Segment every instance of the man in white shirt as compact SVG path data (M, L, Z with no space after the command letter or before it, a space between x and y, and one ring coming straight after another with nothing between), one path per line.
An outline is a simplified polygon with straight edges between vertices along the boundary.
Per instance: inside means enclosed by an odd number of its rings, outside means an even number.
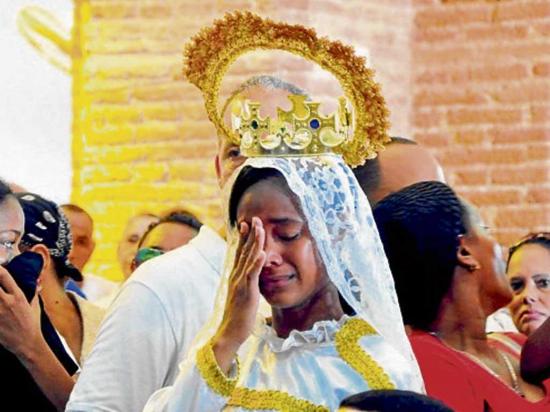
M141 411L151 394L162 387L172 384L178 373L178 366L188 350L192 340L211 314L225 256L225 242L215 231L203 225L199 233L190 243L143 264L132 275L124 285L109 310L97 336L95 345L85 364L67 405L66 411L74 412L78 411L125 412ZM240 154L238 146L224 139L219 139L215 166L220 187L222 187L231 174L245 159ZM251 92L267 88L278 90L286 96L289 90L295 94L296 88L291 85L266 76L247 81L242 89Z

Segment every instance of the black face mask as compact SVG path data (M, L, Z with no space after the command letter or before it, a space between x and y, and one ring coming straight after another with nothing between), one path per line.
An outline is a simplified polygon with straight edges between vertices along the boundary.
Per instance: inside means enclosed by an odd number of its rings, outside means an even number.
M22 290L29 302L31 301L35 294L37 285L37 281L42 269L44 261L41 255L30 251L26 251L16 256L7 263L4 266L14 279L17 284Z

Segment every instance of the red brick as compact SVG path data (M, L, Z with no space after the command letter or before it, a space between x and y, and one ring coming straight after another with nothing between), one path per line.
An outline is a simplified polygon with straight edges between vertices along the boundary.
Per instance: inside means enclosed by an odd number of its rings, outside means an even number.
M544 36L550 36L550 23L548 22L542 22L540 23L533 23L532 26L536 33L541 35Z
M526 201L530 203L535 203L550 204L550 185L545 185L547 186L533 187L528 189Z
M550 216L550 205L537 205L537 208L529 208L509 207L501 206L497 212L496 220L495 222L498 227L515 227L524 228L532 226L537 227L547 227Z
M450 135L441 133L416 133L414 136L414 140L420 144L429 147L444 147L449 145L451 141Z
M522 1L520 2L506 2L500 3L495 9L493 17L495 21L519 20L528 19L541 19L545 17L550 17L550 3L547 1Z
M467 28L465 35L467 41L474 41L477 43L484 41L507 41L522 40L526 38L528 34L528 26L499 26L491 25L489 26L475 27Z
M416 64L429 65L434 67L452 65L459 61L466 61L471 62L484 61L493 63L498 61L504 63L508 62L511 56L517 59L531 59L536 56L546 55L550 53L550 43L538 42L529 42L522 45L522 42L508 43L502 43L496 42L482 43L474 47L470 44L466 45L460 42L441 48L416 46L414 56Z
M482 104L487 102L487 99L485 95L474 90L457 90L435 91L429 91L425 90L414 95L413 104L415 107L424 106L451 105L461 104L468 105Z
M429 70L420 73L415 79L416 82L433 84L442 83L447 83L480 82L499 82L503 81L508 82L515 80L519 80L527 77L528 71L525 65L519 63L508 65L484 65L480 67L454 68L447 67L443 69L434 70L430 68Z
M479 169L473 169L470 167L463 170L457 170L454 172L455 180L455 185L485 185L489 183L489 172L485 166Z
M542 62L535 64L533 67L533 74L537 76L543 77L547 77L550 76L550 63L548 62Z
M526 148L522 146L488 147L474 146L453 146L441 152L440 157L445 166L461 166L482 164L487 165L503 165L513 163L521 162L526 160Z
M457 132L454 136L454 142L464 145L471 145L480 144L487 140L485 132L474 130L469 130L467 131L463 131Z
M518 204L522 199L520 190L516 189L502 189L489 187L482 189L462 191L465 198L477 206L491 206Z
M503 129L499 128L490 129L487 133L492 143L500 144L504 143L535 142L544 142L550 140L550 131L546 128L510 128L508 127Z
M445 27L431 27L425 28L417 27L413 32L413 41L420 43L424 42L429 43L436 43L448 41L455 40L459 39L462 35L462 31L454 27L443 26Z
M529 160L536 161L546 161L548 170L550 176L550 141L545 142L533 143L528 146L527 156Z
M519 84L506 86L499 90L495 91L491 94L494 100L501 103L508 103L546 101L550 100L550 88L547 83L531 82L528 84Z
M546 123L550 122L550 106L546 105L541 105L537 106L533 106L531 109L531 118L533 122L540 123Z
M443 114L435 111L428 112L413 112L413 123L415 127L422 128L430 128L439 126L444 118Z
M454 7L450 8L440 7L433 7L419 10L414 18L414 22L417 27L444 26L455 25L465 25L471 23L478 23L489 22L491 17L491 8L481 6L483 7Z
M471 68L468 71L468 80L479 82L485 82L504 81L509 82L515 80L520 80L527 77L528 71L525 65L519 63L515 64L491 65L485 65L481 67Z
M515 109L458 109L449 111L447 117L449 124L453 125L468 124L487 124L502 123L506 124L519 122L522 118L522 111Z
M493 168L490 173L490 180L492 184L501 185L513 185L536 184L544 184L549 182L550 172L547 165L541 165L519 166L511 162L511 165L504 165Z

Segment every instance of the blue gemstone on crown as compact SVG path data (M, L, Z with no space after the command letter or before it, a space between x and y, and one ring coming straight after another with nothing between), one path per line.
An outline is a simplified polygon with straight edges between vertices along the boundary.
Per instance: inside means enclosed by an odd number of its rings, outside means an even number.
M320 127L320 123L318 119L312 119L309 124L311 128L315 130L319 128Z
M251 123L251 127L256 130L257 128L258 130L258 126L259 126L257 121L255 120L254 119Z

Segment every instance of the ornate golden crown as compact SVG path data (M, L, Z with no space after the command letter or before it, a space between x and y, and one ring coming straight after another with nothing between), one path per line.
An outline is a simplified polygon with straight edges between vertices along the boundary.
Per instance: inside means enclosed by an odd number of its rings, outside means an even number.
M365 66L365 58L355 55L353 48L336 41L318 37L314 30L298 25L279 23L264 19L249 12L227 13L223 19L215 21L212 26L203 29L186 45L184 68L184 73L190 82L196 85L204 95L207 114L221 136L226 136L236 144L252 142L250 153L261 154L265 144L276 143L278 134L284 143L276 146L280 155L286 146L299 155L301 149L292 149L292 145L298 146L309 139L309 134L301 131L306 130L311 134L311 141L307 148L324 150L334 143L333 151L341 154L350 167L363 164L366 158L374 157L389 139L387 132L389 126L387 109L378 85L373 79L373 72ZM249 115L243 112L236 132L223 122L223 111L217 110L221 82L229 66L241 55L257 49L283 50L303 57L317 64L334 75L340 84L353 109L353 122L349 111L339 110L335 115L324 118L318 116L318 104L302 101L291 110L290 114L281 110L275 120L261 119L258 104L248 103ZM304 105L309 111L307 121L319 120L319 128L305 127L306 121L300 113ZM283 131L281 121L292 126L294 134L285 141L287 129ZM324 123L323 137L329 144L320 145ZM334 119L335 124L327 129L330 119ZM353 125L353 135L349 129ZM266 132L264 140L261 133ZM255 130L253 124L259 127Z
M348 140L351 135L351 114L347 108L345 99L341 97L337 112L329 116L322 116L319 112L320 103L306 101L306 96L293 94L288 97L292 104L291 110L287 112L277 107L277 118L273 120L269 117L261 118L260 113L260 103L237 99L233 102L231 117L232 129L239 135L241 152L247 157L260 156L314 155L333 152L335 148Z

